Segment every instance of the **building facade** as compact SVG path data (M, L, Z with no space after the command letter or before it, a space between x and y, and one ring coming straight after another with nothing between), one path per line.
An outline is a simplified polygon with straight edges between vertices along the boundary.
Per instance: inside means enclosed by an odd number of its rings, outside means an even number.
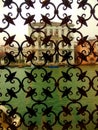
M75 49L75 45L74 40L70 40L71 39L75 38L74 37L72 34L68 35L67 35L69 31L68 27L64 25L62 26L59 25L61 24L57 22L53 22L52 25L48 25L44 28L41 30L39 30L41 26L41 23L36 23L33 25L36 30L37 31L33 30L29 25L28 29L28 33L30 37L31 37L34 42L34 46L33 44L28 47L29 46L24 46L22 49L22 53L19 53L19 55L17 55L18 53L18 49L17 47L3 46L0 47L0 64L4 64L4 60L5 52L9 52L8 53L12 51L14 52L13 54L16 62L12 64L16 65L20 65L20 63L24 64L25 65L31 65L31 62L29 61L27 61L28 53L26 52L30 51L31 52L35 52L36 61L35 59L33 62L35 64L44 64L45 60L43 54L46 53L52 56L50 61L47 61L46 65L64 65L68 64L66 60L63 60L63 56L68 52L72 52L70 54L71 60L69 57L69 63L71 64L75 64L76 62L75 55L77 50L81 49L77 47ZM70 45L67 44L66 39L64 42L63 37L63 36L69 39L70 42ZM73 28L73 25L69 25L72 26ZM15 56L16 55L18 56Z
M66 37L67 37L67 35L69 31L67 26L60 26L60 23L54 22L53 21L52 25L48 25L43 29L37 33L38 32L32 32L34 31L33 29L29 27L29 32L30 36L32 33L32 39L35 40L35 46L31 47L33 48L31 49L35 51L35 56L37 57L36 64L42 64L44 63L43 52L46 53L46 52L48 53L49 51L49 54L53 55L51 62L47 62L47 65L58 65L67 64L67 62L66 61L62 61L63 57L65 53L71 51L71 55L72 59L70 61L71 64L74 64L75 63L74 54L74 45L73 41L71 41L71 45L70 46L65 43L65 41L63 41L62 35ZM33 27L37 29L36 30L40 28L41 27L41 23L37 23L31 26L35 26ZM47 42L46 44L46 41L44 45L44 41L45 35L48 39L49 37L47 36L51 36L50 41L46 40ZM56 46L58 47L58 52L57 50L55 54L55 50ZM71 35L69 35L68 38L73 38L73 36ZM72 26L74 25L69 25Z
M76 60L75 61L78 65L79 63L84 64L98 64L98 41L95 39L90 39L86 42L85 42L81 45L82 44L79 45L77 44L74 49L75 49L75 58Z
M5 61L7 60L6 56L7 58L6 53L7 53L12 55L15 61L16 62L11 61L9 65L12 66L19 66L20 67L24 65L24 66L29 64L26 63L26 57L23 56L22 53L19 53L18 55L18 48L16 47L10 47L9 45L5 46L6 45L1 45L0 48L0 65L5 65L10 61ZM31 50L26 47L24 47L23 50L24 55L27 54L27 51Z

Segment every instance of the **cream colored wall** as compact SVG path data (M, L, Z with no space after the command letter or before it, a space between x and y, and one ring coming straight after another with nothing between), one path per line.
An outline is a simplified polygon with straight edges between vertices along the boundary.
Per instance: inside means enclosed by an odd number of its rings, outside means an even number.
M45 35L49 36L47 35L51 35L50 32L52 28L52 35L51 39L54 40L55 43L57 39L57 41L63 40L62 39L62 33L62 29L64 29L64 34L63 35L65 35L66 36L68 32L68 28L65 26L66 27L59 26L59 22L57 25L57 23L51 26L47 25L45 29L47 29L47 34ZM45 51L50 50L51 53L55 52L54 51L54 47L53 49L51 48L49 49L49 47L45 48L44 46L39 47L39 45L38 40L34 43L37 45L33 48L32 49L36 48L34 49L37 49L35 51L36 53L35 54L37 58L37 61L35 62L40 62L38 63L43 62L45 61L39 61L39 57L41 53L42 56L41 51L43 52L43 51L47 52ZM74 64L74 46L72 42L72 46L70 48L66 46L66 47L63 48L60 43L59 49L61 49L61 51L66 50L64 49L68 49L72 51L72 54L73 60L69 61L73 64ZM55 32L57 28L58 30L58 36L55 37ZM39 38L39 35L41 34L35 33L35 37ZM62 57L60 55L59 57L59 62L58 63L62 61ZM55 55L53 58L53 59L55 63ZM38 26L34 26L37 28L38 28ZM40 54L39 52L40 50ZM43 37L44 39L44 36ZM66 64L66 61L65 62Z

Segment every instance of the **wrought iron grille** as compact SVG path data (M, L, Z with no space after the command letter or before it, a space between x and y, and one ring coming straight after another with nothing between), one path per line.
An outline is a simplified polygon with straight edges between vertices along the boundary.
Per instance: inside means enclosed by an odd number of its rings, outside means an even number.
M1 0L0 3L0 71L0 129L3 130L98 130L98 64L98 36L97 32L98 20L98 0L75 0L77 1L69 0L5 0Z

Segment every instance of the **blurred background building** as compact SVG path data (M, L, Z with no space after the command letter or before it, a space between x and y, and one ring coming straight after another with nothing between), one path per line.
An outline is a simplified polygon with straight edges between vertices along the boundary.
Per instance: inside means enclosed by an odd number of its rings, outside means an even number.
M29 52L31 53L34 52L35 61L33 58L33 63L38 65L44 64L44 63L47 58L47 56L45 60L44 54L48 54L51 58L49 61L48 59L46 64L47 66L52 65L64 65L68 64L67 61L67 60L62 60L64 59L64 55L66 55L66 53L70 52L70 57L68 60L71 65L72 64L77 64L81 62L81 64L97 64L98 62L98 41L97 43L96 39L92 39L86 40L89 42L85 42L81 44L77 42L74 41L74 37L73 34L68 35L69 30L67 26L60 26L60 23L57 22L53 22L52 25L47 25L45 28L41 29L41 23L35 23L31 26L35 27L33 28L29 26L28 31L28 33L33 43L22 47L22 53L20 52L19 51L17 47L15 46L12 47L8 45L1 45L0 48L0 64L3 65L5 64L6 60L5 61L6 53L10 53L12 54L14 59L15 59L15 62L11 62L10 65L15 66L20 66L18 67L26 66L30 66L32 65L30 61L28 59L27 61ZM73 27L73 25L70 25L70 27Z

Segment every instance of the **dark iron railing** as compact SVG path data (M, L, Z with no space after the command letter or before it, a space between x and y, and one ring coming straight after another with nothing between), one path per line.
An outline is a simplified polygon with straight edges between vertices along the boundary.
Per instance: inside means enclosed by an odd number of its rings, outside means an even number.
M93 130L98 129L98 72L97 68L98 58L97 48L98 44L98 36L94 29L92 24L87 24L93 19L96 25L95 24L97 30L97 24L98 18L97 14L98 2L97 0L92 4L87 0L77 0L74 7L74 0L53 0L23 0L19 1L13 0L2 0L0 3L4 14L0 20L1 24L0 29L0 35L1 39L0 46L0 129L23 130L77 130L75 129L84 130ZM59 39L57 32L54 37L46 33L47 26L52 27L53 21L58 23L57 27L67 27L68 31L65 36L63 33ZM18 32L12 34L10 28L18 27L17 32L21 28L22 24L24 28L22 32L24 33L19 36L21 43L17 37ZM94 32L94 38L90 40L89 32ZM25 28L29 28L28 33L24 34ZM40 42L40 49L36 48L38 42ZM73 18L75 14L77 19L74 22ZM40 60L37 54L40 50ZM21 23L20 26L15 26L18 25L17 20ZM38 12L40 6L42 12ZM41 50L41 46L45 46L45 48ZM55 61L53 63L53 57L56 57ZM37 7L37 1L40 4ZM71 48L74 43L74 49ZM61 44L64 47L61 50ZM78 10L75 13L74 9ZM85 30L81 31L82 27ZM39 18L36 17L40 14ZM35 35L36 34L43 34L41 35ZM88 33L85 35L86 31ZM74 59L74 63L72 62ZM35 25L40 24L37 26Z

